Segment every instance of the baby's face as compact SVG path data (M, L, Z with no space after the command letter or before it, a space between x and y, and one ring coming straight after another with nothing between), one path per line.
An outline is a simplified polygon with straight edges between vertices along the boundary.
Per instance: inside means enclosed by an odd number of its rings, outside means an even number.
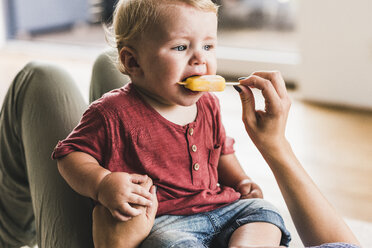
M138 63L143 71L143 76L132 81L145 93L145 94L162 104L173 105L191 106L202 96L203 92L194 92L187 89L177 83L192 75L216 74L216 68L217 22L217 17L215 13L211 12L200 11L193 7L182 3L177 4L173 4L161 10L160 21L151 28L143 37L138 47Z

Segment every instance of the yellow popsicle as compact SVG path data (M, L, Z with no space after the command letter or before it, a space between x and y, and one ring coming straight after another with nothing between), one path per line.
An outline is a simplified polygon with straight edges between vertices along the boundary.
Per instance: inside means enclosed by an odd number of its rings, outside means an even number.
M186 80L182 82L177 82L181 85L193 91L222 91L224 90L226 85L236 85L240 84L238 82L230 83L226 83L225 79L221 76L217 75L203 75L201 76L195 76L187 78Z

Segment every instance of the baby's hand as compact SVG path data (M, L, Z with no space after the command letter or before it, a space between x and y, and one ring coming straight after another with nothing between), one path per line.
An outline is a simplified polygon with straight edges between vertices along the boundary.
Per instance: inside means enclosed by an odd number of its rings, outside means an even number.
M241 181L236 188L236 191L240 193L241 195L241 199L258 198L263 198L263 194L261 189L256 183L249 179L245 179Z
M131 204L142 206L152 206L152 196L150 192L140 185L152 179L150 179L147 175L131 174L123 172L114 172L107 175L101 182L98 188L97 199L101 204L109 209L114 218L122 221L126 221L130 219L141 214L142 210L132 207Z

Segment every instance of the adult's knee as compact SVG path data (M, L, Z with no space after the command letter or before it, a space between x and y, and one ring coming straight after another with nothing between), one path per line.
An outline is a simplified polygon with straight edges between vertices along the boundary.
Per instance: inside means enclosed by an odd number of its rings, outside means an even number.
M115 89L119 88L127 84L130 80L128 76L121 73L118 69L116 65L117 56L117 50L109 49L100 54L95 61L93 66L91 82L90 87L90 102L96 100L102 96L103 94Z
M76 125L87 105L82 96L73 79L67 71L56 65L50 63L36 62L29 62L17 76L14 82L14 93L17 110L17 114L22 116L22 119L28 123L27 119L35 120L36 118L40 122L46 121L50 122L56 119L57 124L60 123L59 116L63 119L68 118L68 122L70 122ZM74 119L71 122L69 119L70 118Z
M21 83L26 84L22 87L32 90L34 90L41 94L45 91L50 94L56 93L60 94L70 90L72 88L74 92L76 88L75 83L73 79L67 71L56 65L50 63L46 63L34 61L28 63L23 69L24 77Z

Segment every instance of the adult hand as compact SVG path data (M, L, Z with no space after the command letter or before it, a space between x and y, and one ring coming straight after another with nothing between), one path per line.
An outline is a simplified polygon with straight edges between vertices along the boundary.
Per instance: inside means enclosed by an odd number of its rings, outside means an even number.
M240 94L243 110L243 120L247 132L256 146L261 152L268 151L274 148L279 148L286 141L285 132L286 123L291 102L286 90L284 80L279 72L259 71L240 81L238 92L240 88ZM256 110L254 96L250 88L256 88L262 91L262 94L265 100L265 110Z
M358 241L339 215L324 197L306 172L296 157L290 145L285 138L285 130L287 118L291 103L285 87L284 81L279 72L267 72L261 71L254 73L245 79L240 80L241 85L238 86L242 103L243 111L243 120L246 130L272 170L297 230L305 246L316 246L327 243L333 243L342 242L360 245ZM260 89L265 100L265 111L255 110L255 105L254 96L250 88L255 88Z

